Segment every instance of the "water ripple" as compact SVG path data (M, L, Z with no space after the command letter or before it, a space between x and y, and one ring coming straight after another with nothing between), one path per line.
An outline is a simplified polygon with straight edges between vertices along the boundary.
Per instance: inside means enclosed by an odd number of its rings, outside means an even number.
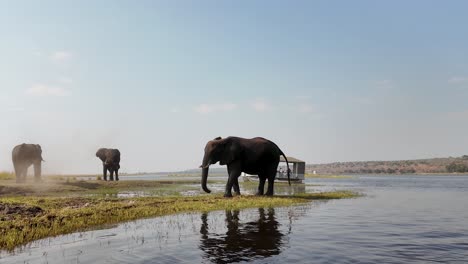
M308 184L320 184L321 186L307 186L307 190L355 189L365 192L368 196L357 199L314 202L309 205L283 208L262 208L237 211L231 210L206 213L183 214L135 221L119 225L109 229L78 233L36 241L12 253L0 252L0 263L236 263L240 262L261 263L468 263L468 211L465 204L468 199L468 177L400 176L364 176L347 179L308 179Z

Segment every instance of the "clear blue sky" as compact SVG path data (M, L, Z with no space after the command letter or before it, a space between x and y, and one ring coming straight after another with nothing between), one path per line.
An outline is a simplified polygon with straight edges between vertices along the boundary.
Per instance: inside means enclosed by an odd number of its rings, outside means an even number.
M23 142L40 143L44 151L44 171L51 173L98 173L100 164L94 153L98 147L118 147L122 153L122 170L128 172L178 170L196 167L201 163L205 142L218 136L265 137L275 141L286 154L314 163L338 161L402 159L468 155L468 2L464 1L0 1L0 170L12 170L10 151L15 145Z

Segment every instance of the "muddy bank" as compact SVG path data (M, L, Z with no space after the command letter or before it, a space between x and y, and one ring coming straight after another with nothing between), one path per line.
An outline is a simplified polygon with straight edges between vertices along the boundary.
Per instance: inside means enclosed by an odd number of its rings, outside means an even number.
M0 202L0 220L3 221L7 221L13 219L17 216L24 217L34 217L41 214L43 212L42 208L41 208L37 206L30 206L22 204L17 205L13 204L4 203Z

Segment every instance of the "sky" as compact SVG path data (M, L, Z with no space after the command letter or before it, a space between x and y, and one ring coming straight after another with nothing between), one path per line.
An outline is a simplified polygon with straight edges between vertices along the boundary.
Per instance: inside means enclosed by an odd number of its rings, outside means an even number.
M64 174L99 173L101 164L94 154L99 147L119 148L122 154L121 172L175 171L199 167L206 142L219 136L264 137L276 142L285 153L310 163L324 163L338 161L391 160L457 156L468 154L468 1L154 1L21 1L2 1L0 9L0 171L12 171L11 149L22 142L42 144L44 161L43 172Z

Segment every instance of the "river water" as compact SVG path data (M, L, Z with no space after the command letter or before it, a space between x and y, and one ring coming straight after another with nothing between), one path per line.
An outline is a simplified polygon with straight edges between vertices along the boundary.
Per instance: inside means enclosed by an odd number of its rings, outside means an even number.
M264 263L468 263L468 176L374 176L353 176L343 179L307 179L305 191L352 190L365 193L363 198L314 202L306 205L282 208L259 208L246 210L183 214L135 221L97 230L66 235L34 242L11 253L5 252L0 253L0 263L234 263L241 262Z

